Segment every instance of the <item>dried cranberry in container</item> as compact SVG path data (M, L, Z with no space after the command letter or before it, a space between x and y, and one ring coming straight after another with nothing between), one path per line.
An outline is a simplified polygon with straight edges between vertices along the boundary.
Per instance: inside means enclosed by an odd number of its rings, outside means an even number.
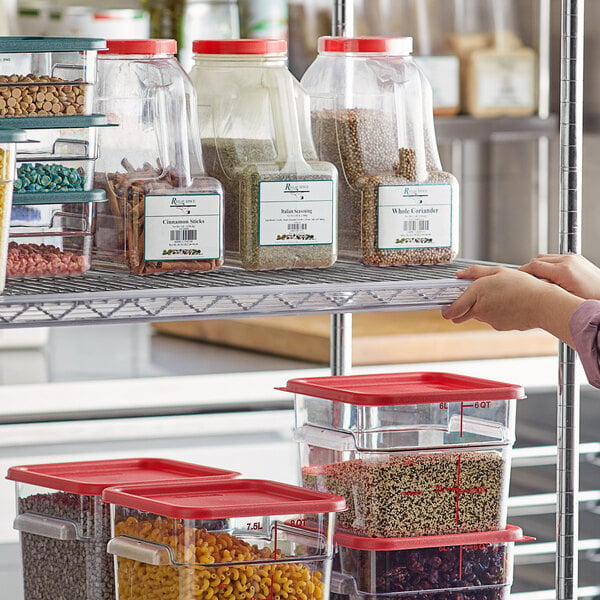
M313 136L319 158L333 162L340 172L339 233L339 258L376 266L441 263L450 261L457 256L459 240L459 188L454 176L441 169L434 128L431 87L412 57L412 37L364 37L358 38L321 37L319 41L319 54L300 81L310 95Z
M333 573L332 588L354 600L367 596L373 600L387 598L391 594L399 600L413 598L420 593L427 594L427 598L438 600L500 600L509 597L513 576L513 556L515 543L534 539L525 536L519 527L508 525L504 530L486 532L441 536L429 536L405 538L365 538L337 532L335 537L340 559L340 573Z
M287 69L287 43L283 40L196 40L193 45L195 61L191 76L198 94L198 108L203 150L207 172L222 181L225 188L225 239L226 259L249 270L266 270L290 268L324 268L333 265L337 256L337 172L331 163L318 160L311 140L308 96Z
M165 588L172 600L246 598L260 600L282 598L305 600L325 600L328 596L333 548L332 539L336 513L346 507L343 498L276 482L250 479L209 482L194 480L109 488L104 491L103 500L110 503L113 537L108 545L108 552L116 556L115 566L119 600L163 600Z
M96 186L107 191L108 202L96 216L93 255L93 263L99 267L124 270L142 274L181 271L211 271L222 265L222 187L218 181L205 175L202 162L194 89L189 78L175 57L177 46L175 40L152 39L148 40L107 40L108 50L98 55L98 86L95 108L97 112L108 115L110 122L119 126L102 130L100 137L100 156L96 164Z
M110 535L110 506L101 500L101 495L106 487L128 483L155 482L192 478L229 479L239 476L236 472L171 460L148 458L125 459L17 466L9 469L7 478L16 482L17 510L14 526L20 533L25 598L47 600L54 598L67 598L93 600L110 600L115 598L115 583L112 557L105 551Z
M516 400L525 396L522 386L451 374L419 372L391 374L308 378L289 380L285 389L295 394L296 429L295 438L299 442L303 486L340 495L346 498L349 509L338 516L339 528L355 535L384 538L465 533L499 530L506 526L508 493L515 418Z

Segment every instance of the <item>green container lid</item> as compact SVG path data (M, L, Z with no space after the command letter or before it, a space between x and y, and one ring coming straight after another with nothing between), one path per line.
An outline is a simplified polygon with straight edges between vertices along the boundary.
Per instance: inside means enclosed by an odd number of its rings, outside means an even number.
M106 202L107 199L105 191L100 189L93 189L93 190L81 192L77 191L73 192L64 191L56 192L22 192L13 194L13 205L46 205L57 204L80 203L87 203Z
M99 38L54 37L36 36L0 36L0 53L7 53L11 52L18 53L64 52L94 51L106 49L106 40Z
M108 120L105 115L95 114L90 115L41 116L37 117L13 117L9 118L11 123L23 129L32 129L83 128L109 126ZM1 123L3 118L0 118Z
M5 128L0 127L0 143L14 143L27 141L27 135L26 131L9 127Z

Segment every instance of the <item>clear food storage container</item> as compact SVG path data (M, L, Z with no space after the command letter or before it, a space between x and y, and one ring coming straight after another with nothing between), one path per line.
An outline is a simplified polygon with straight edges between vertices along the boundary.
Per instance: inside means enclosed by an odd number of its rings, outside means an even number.
M119 127L102 129L100 133L100 156L96 163L96 185L106 190L108 202L96 216L93 262L103 268L126 270L135 273L161 273L177 271L213 271L223 263L222 222L222 187L218 181L205 175L203 171L193 85L175 57L177 46L174 40L154 39L150 40L108 40L108 51L99 54L96 109Z
M21 117L36 117L90 114L92 109L94 86L96 79L96 52L106 46L104 40L95 38L43 37L16 37L6 36L0 38L0 118Z
M395 374L310 378L289 380L285 390L295 393L296 425L295 436L300 446L303 486L345 496L349 509L338 517L340 527L368 537L402 537L419 535L461 533L501 529L505 526L512 445L514 441L515 399L524 397L523 389L516 385L443 373L402 373Z
M138 599L163 600L166 593L172 600L190 600L197 598L223 600L227 598L264 600L273 599L325 600L328 596L335 514L346 506L342 498L276 482L240 479L208 483L194 481L112 488L104 491L103 499L112 504L111 515L114 536L107 549L118 558L115 562L118 600Z
M432 600L499 600L508 598L513 578L513 555L515 542L534 539L524 536L520 528L509 525L504 530L478 533L412 538L365 538L337 532L335 537L340 559L341 572L334 575L331 588L355 600L382 600L391 596L398 600L422 597Z
M53 600L60 598L87 600L110 600L115 598L113 559L105 550L110 536L110 507L100 499L103 491L108 486L127 483L206 477L232 478L240 475L235 472L164 459L139 458L104 461L92 461L22 466L14 467L9 470L7 478L16 482L17 513L14 526L20 533L25 598L41 600Z
M196 40L193 45L195 63L190 74L198 95L198 108L204 157L207 171L223 183L225 190L225 243L226 259L247 269L260 270L291 268L323 268L333 265L337 256L337 172L331 163L318 161L311 137L307 96L286 67L287 45L283 40Z
M462 94L465 112L479 118L528 116L534 113L537 107L537 55L534 49L526 46L519 35L513 0L491 0L483 4L477 0L462 0L455 3L457 14L457 31L448 36L448 43L461 60Z
M516 400L526 397L522 386L490 380L447 373L429 372L408 372L406 373L376 374L290 379L284 389L295 394L296 427L307 425L326 428L349 434L359 450L384 450L407 449L423 446L439 446L450 447L471 444L514 443Z
M27 136L25 131L17 129L5 128L7 129L0 128L0 294L4 291L6 272L7 252L11 214L13 189L15 174L16 144L26 140Z
M459 188L454 176L442 170L434 130L431 86L411 56L412 38L365 37L361 38L321 37L319 41L319 53L300 81L310 94L313 136L319 158L333 162L340 172L339 232L339 258L375 266L439 263L448 262L457 256L459 241Z
M46 191L19 193L13 195L13 212L10 223L7 268L7 277L72 276L81 274L90 269L92 241L92 218L95 206L107 200L103 190L92 190L85 192L67 192Z
M423 437L427 443L408 450L357 450L352 435L308 426L294 431L300 450L302 484L307 488L343 496L349 508L338 516L339 528L357 535L372 537L400 537L462 533L496 530L505 527L506 521L512 445L508 443L492 445L465 444L465 446L434 449L441 439L427 431Z
M93 114L79 116L57 117L47 117L43 119L37 119L33 117L21 118L18 123L19 127L26 129L30 143L20 145L17 149L17 163L50 162L61 164L67 164L71 162L92 163L98 156L97 127L109 127L107 117L103 115ZM85 168L89 171L93 163Z

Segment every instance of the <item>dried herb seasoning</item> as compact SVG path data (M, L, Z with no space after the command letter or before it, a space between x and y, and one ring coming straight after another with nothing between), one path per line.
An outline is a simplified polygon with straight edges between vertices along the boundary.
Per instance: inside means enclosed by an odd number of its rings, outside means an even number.
M331 243L274 244L266 245L260 243L260 227L265 225L260 216L262 184L274 182L306 183L332 182L332 214L335 209L333 182L336 176L335 171L330 164L314 161L308 162L312 170L300 173L283 171L283 166L276 163L276 151L272 140L219 138L215 140L203 139L203 156L207 174L222 182L225 192L225 246L226 258L240 262L242 267L252 270L263 270L293 268L324 268L332 265L336 258L335 213L331 217Z

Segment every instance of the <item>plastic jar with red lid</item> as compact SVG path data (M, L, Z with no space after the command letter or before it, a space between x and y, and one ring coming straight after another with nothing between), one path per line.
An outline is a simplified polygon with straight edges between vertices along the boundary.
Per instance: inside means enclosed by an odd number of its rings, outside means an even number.
M222 182L225 189L225 259L248 269L261 270L292 268L323 268L332 265L337 257L337 171L331 163L318 160L311 137L308 96L286 67L287 43L283 40L242 39L238 40L196 40L193 44L195 64L190 73L198 96L198 111L205 162L208 173Z
M98 88L95 108L118 127L104 129L100 135L100 156L96 164L96 186L106 190L108 201L96 217L93 262L98 267L127 270L139 274L181 271L211 271L221 266L223 260L222 237L222 187L218 181L206 176L202 162L194 89L188 76L176 59L177 43L170 39L108 40L106 51L98 54Z
M335 163L340 173L339 234L339 258L377 266L450 262L458 253L458 184L454 176L442 170L434 130L431 86L412 58L412 37L369 37L347 38L325 36L319 39L319 54L300 81L311 97L312 132L319 158Z

